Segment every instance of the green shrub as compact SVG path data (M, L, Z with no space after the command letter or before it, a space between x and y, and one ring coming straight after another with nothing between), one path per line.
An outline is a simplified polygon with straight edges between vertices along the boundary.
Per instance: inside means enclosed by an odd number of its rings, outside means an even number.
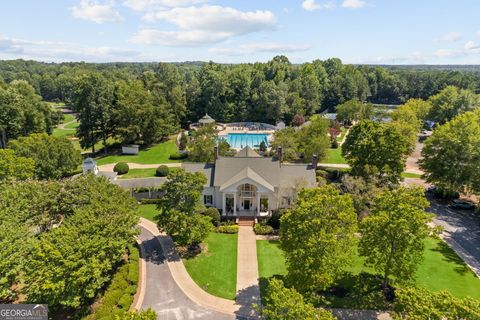
M139 250L135 247L129 245L129 258L127 263L125 263L118 268L115 273L110 284L106 290L100 304L95 308L94 312L86 317L85 320L103 319L114 320L116 315L122 314L128 311L133 301L134 296L137 290L138 276Z
M336 139L334 140L332 140L331 144L331 148L333 149L337 149L339 146L339 144Z
M170 160L182 160L187 158L188 156L188 154L186 153L173 153L175 154L171 154L169 157Z
M276 209L278 210L273 210L272 213L271 217L267 220L267 224L271 226L272 228L277 230L280 229L280 219L283 214L288 210L285 209Z
M169 174L170 170L168 166L162 165L156 169L156 174L154 174L158 177L165 177Z
M256 225L255 223L254 230L255 234L260 235L269 235L273 233L273 230L272 226L268 225L264 225L257 223Z
M119 174L117 175L122 175L128 173L129 171L129 167L127 163L123 162L118 162L114 167L113 171L117 173Z
M480 319L480 301L473 299L469 297L461 299L453 297L451 294L445 291L435 292L431 292L422 288L403 288L395 290L394 313L394 319L406 319L413 320L430 319L434 320L449 319Z
M217 232L221 233L234 234L238 233L238 229L239 229L238 225L221 225L217 228Z
M212 218L212 222L214 226L218 226L220 223L221 216L217 208L213 207L210 207L205 210L204 214Z

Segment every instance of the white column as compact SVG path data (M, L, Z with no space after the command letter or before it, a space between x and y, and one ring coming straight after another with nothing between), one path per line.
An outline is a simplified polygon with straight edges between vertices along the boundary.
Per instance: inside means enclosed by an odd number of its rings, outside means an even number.
M225 193L222 192L222 215L227 215L226 208L226 197Z
M234 195L233 193L234 201L234 214L236 217L237 211L237 203L236 199L237 197L236 192Z
M257 214L259 217L260 213L260 199L261 197L259 192L257 192Z

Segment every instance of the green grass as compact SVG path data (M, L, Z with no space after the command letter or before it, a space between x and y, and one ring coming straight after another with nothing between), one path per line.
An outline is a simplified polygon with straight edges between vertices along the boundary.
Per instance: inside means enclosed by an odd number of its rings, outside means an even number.
M71 114L64 114L64 118L63 123L67 123L71 121L75 120L75 116L74 116Z
M158 213L159 212L156 207L156 204L144 204L139 206L138 211L139 216L149 220L154 222L154 218Z
M236 293L237 241L237 234L229 234L211 233L207 238L204 243L207 249L196 257L184 260L185 267L192 278L199 286L209 293L216 296L232 300L235 299Z
M432 291L448 290L453 296L461 298L468 296L476 299L480 299L480 279L476 277L466 265L447 244L440 240L433 238L428 238L425 242L425 247L424 258L417 271L415 277L416 284ZM260 277L268 277L274 274L284 275L286 272L284 259L281 251L277 244L273 241L257 241L257 249ZM363 258L355 255L353 266L348 270L354 274L358 274L363 271L369 273L373 273L372 269L364 266L364 262Z
M55 128L53 131L52 135L58 137L65 136L67 137L76 135L74 130L67 130Z
M79 126L79 122L78 121L74 121L76 122L73 122L69 124L68 124L64 127L67 129L75 129Z
M97 164L101 165L120 162L130 162L142 164L172 163L180 161L176 160L170 160L169 156L177 152L177 147L174 140L168 140L170 141L163 142L145 149L141 150L138 155L113 155L97 159Z
M148 168L146 169L130 169L128 173L117 177L120 179L141 178L150 177L154 177L156 172L156 168Z
M322 163L339 164L345 164L347 163L345 159L343 157L341 153L341 147L335 149L331 149L331 148L327 150L327 158L321 161Z
M420 174L413 173L403 172L401 176L404 178L421 178L422 175Z
M262 278L266 278L270 277L274 275L284 275L287 273L286 268L284 255L282 250L280 249L278 241L257 240L256 243L257 249L257 253L259 272L259 276Z

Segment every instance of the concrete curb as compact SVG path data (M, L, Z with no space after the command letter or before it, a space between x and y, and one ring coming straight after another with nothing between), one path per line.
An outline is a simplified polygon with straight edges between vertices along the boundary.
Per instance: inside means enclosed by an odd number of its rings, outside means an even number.
M448 233L443 232L440 236L440 237L450 248L454 250L454 251L465 263L473 272L479 279L480 277L480 263L470 254L456 241L447 234Z
M241 306L235 303L235 301L216 297L206 292L195 283L188 273L183 263L175 249L173 242L170 237L165 236L164 234L160 233L155 223L143 218L140 218L140 226L146 229L155 236L167 257L167 265L174 280L178 286L189 299L201 306L205 308L230 315L234 315L237 314ZM169 257L166 253L170 253Z
M145 252L143 247L138 239L136 239L140 252L138 281L137 290L135 294L134 299L130 308L130 311L139 311L143 303L144 298L146 289L146 271Z

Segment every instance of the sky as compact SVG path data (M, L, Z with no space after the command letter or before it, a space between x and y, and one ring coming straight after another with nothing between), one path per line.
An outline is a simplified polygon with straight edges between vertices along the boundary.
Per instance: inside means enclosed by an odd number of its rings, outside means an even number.
M267 61L277 55L285 55L294 63L338 57L346 63L371 64L480 64L480 0L213 0L0 0L0 59L29 59L51 62L76 61L99 62L126 61L212 61L224 63Z

